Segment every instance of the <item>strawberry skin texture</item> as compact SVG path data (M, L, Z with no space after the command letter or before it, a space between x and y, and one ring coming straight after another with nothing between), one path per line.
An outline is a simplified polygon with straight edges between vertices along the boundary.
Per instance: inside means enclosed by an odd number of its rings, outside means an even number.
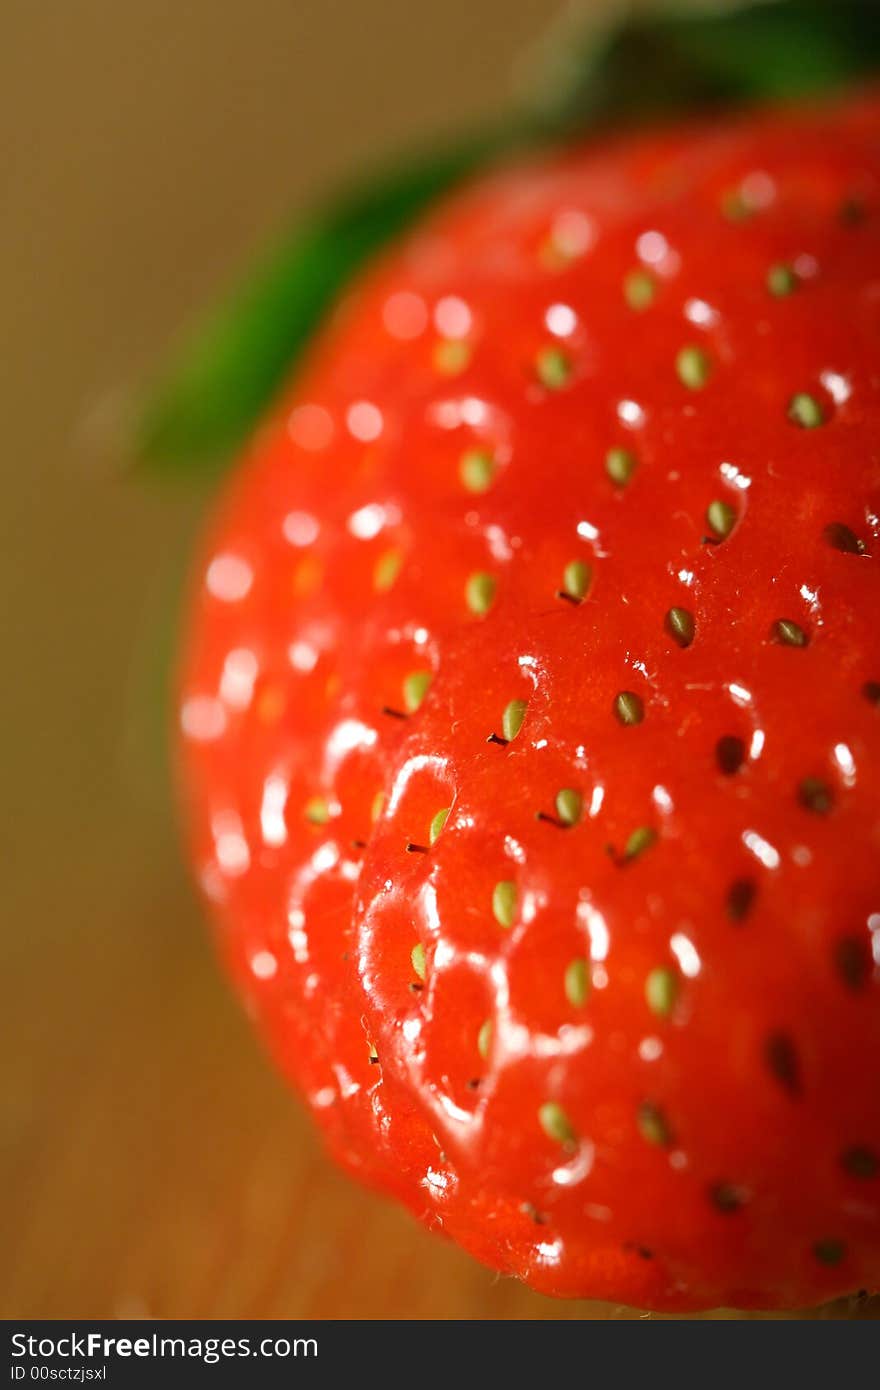
M181 779L193 862L229 969L281 1068L307 1100L337 1160L493 1267L549 1294L603 1298L659 1310L802 1307L880 1283L880 544L880 97L870 92L825 108L766 113L588 146L484 177L447 202L347 295L290 391L254 439L214 515L194 580L178 697Z

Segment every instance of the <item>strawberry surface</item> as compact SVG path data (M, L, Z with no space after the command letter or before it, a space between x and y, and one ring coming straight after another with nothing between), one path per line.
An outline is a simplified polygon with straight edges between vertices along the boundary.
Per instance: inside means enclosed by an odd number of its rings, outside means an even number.
M489 174L452 198L351 291L232 479L210 528L193 591L180 688L180 746L191 853L229 968L282 1068L306 1097L337 1159L490 1265L547 1293L607 1298L653 1309L799 1307L880 1282L880 532L880 99L871 93L827 108L765 113L585 146Z

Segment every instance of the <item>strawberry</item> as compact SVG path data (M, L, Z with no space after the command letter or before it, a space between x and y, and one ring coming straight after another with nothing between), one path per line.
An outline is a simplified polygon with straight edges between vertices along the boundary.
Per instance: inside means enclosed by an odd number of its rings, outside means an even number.
M825 108L790 109L620 138L486 174L443 205L345 297L298 379L253 440L214 517L194 586L180 687L180 747L192 856L229 969L282 1068L305 1096L339 1162L494 1267L550 1294L608 1298L652 1309L795 1308L880 1282L880 739L880 97L870 94Z

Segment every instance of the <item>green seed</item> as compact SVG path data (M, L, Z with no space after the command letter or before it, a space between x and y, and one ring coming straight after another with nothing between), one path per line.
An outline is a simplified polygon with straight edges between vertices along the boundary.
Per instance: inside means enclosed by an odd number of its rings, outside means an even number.
M414 972L421 981L424 981L426 977L426 955L423 943L418 943L412 948L411 957L411 961Z
M591 567L579 559L568 563L565 567L563 574L563 589L565 593L575 600L582 601L587 593L592 575Z
M649 1143L663 1147L668 1146L671 1141L671 1135L669 1127L663 1112L656 1106L648 1102L644 1102L639 1106L637 1114L637 1123L640 1134Z
M442 809L436 813L431 822L429 830L429 843L433 845L441 833L449 816L451 808L447 807Z
M527 708L527 700L516 699L509 702L505 708L502 717L502 735L509 742L516 738L522 726Z
M579 821L582 811L582 795L574 789L566 788L557 792L555 800L556 813L560 822L566 826L573 826Z
M835 1239L825 1239L815 1242L812 1251L819 1262L828 1266L835 1266L843 1260L845 1253L845 1246L842 1241Z
M624 859L629 860L636 858L655 843L657 836L656 832L650 827L643 826L636 829L629 836L624 849Z
M605 464L607 475L617 486L626 486L631 479L637 466L637 460L631 452L621 447L614 447L607 452Z
M495 596L497 582L494 576L485 572L475 572L468 577L465 591L466 601L471 611L478 615L485 615L491 607Z
M399 574L403 560L401 552L397 550L388 550L379 557L374 570L374 586L378 592L386 592L393 586Z
M784 645L802 648L808 646L808 638L803 629L794 621L786 619L779 619L774 626L774 633L778 641Z
M549 1101L539 1107L538 1114L539 1124L548 1138L564 1146L572 1145L576 1140L576 1133L563 1107L556 1102Z
M463 371L469 364L472 353L471 347L466 341L459 339L444 339L437 344L434 353L434 364L439 371L445 375L454 375Z
M418 670L407 675L403 683L403 697L406 710L410 713L417 711L424 699L432 682L432 673L425 670Z
M654 280L650 273L642 269L636 269L627 274L624 281L624 295L626 302L630 308L638 312L644 311L654 302L656 287Z
M316 796L309 799L304 808L304 813L306 820L315 825L322 825L327 824L330 818L330 809L327 801L324 797Z
M561 349L557 347L545 347L537 355L535 361L535 370L541 384L550 390L559 390L567 384L571 375L571 362L567 354Z
M690 390L694 391L703 389L707 383L711 372L711 362L707 353L700 347L693 345L688 345L680 350L676 358L676 372L683 385Z
M470 492L479 494L484 493L491 487L495 474L495 464L491 455L484 450L474 449L464 453L461 458L459 468L459 473L462 484Z
M485 1060L488 1058L491 1047L493 1032L493 1024L491 1019L486 1019L481 1026L477 1038L477 1048L480 1056Z
M803 807L814 814L823 815L829 814L833 807L833 794L830 787L820 779L813 777L807 777L801 781L798 790L798 800Z
M737 520L736 510L729 504L721 500L717 499L711 502L707 510L706 517L709 526L716 535L722 538L726 538L732 530Z
M774 297L785 297L794 292L800 283L799 277L793 268L787 264L781 263L775 265L769 270L766 283L769 291Z
M492 897L492 908L494 917L501 927L508 929L512 927L516 916L518 895L515 883L508 880L496 882Z
M577 958L571 961L566 968L564 978L564 989L567 1000L575 1008L583 1007L590 993L591 983L588 964L585 959Z
M614 705L614 712L622 725L636 725L642 722L644 715L644 704L639 695L630 691L622 691L616 697Z
M817 428L825 423L825 413L821 404L815 397L808 393L801 392L796 394L791 400L788 409L788 417L792 422L805 429Z
M725 218L732 222L742 222L747 220L753 215L755 210L754 205L741 188L726 191L721 200L722 212Z
M651 971L647 977L645 985L645 995L649 1008L656 1014L662 1017L668 1017L672 1012L678 996L679 978L675 971L668 967L658 967Z
M692 643L695 631L695 624L693 616L689 611L678 607L670 609L666 614L665 623L666 629L680 647L685 648Z
M383 791L379 791L375 795L371 804L370 815L371 820L374 824L381 815L384 808L385 796Z

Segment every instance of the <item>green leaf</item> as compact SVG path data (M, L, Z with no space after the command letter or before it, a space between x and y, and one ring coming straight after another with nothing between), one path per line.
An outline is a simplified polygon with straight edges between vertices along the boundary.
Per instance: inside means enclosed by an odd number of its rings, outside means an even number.
M174 473L216 463L240 444L296 362L336 296L362 264L409 225L427 204L483 163L509 140L507 134L472 141L462 148L379 177L307 219L288 236L203 323L183 347L153 391L137 424L136 454L154 467Z
M217 465L240 445L297 362L315 330L348 281L368 259L407 228L432 201L480 167L530 141L555 141L586 130L648 120L702 107L802 96L838 86L880 67L880 25L871 0L760 0L732 10L663 14L626 20L621 28L599 39L594 23L578 45L569 35L558 47L565 63L553 65L544 89L526 109L514 113L507 125L441 154L376 177L296 227L192 335L150 395L137 423L135 454L153 469L189 474L200 467Z
M587 125L631 122L713 106L791 99L829 90L868 75L880 65L880 26L875 0L756 0L730 9L665 13L631 19L598 47L591 42L580 61L569 62L570 82L558 95L547 119L560 130L578 130Z

